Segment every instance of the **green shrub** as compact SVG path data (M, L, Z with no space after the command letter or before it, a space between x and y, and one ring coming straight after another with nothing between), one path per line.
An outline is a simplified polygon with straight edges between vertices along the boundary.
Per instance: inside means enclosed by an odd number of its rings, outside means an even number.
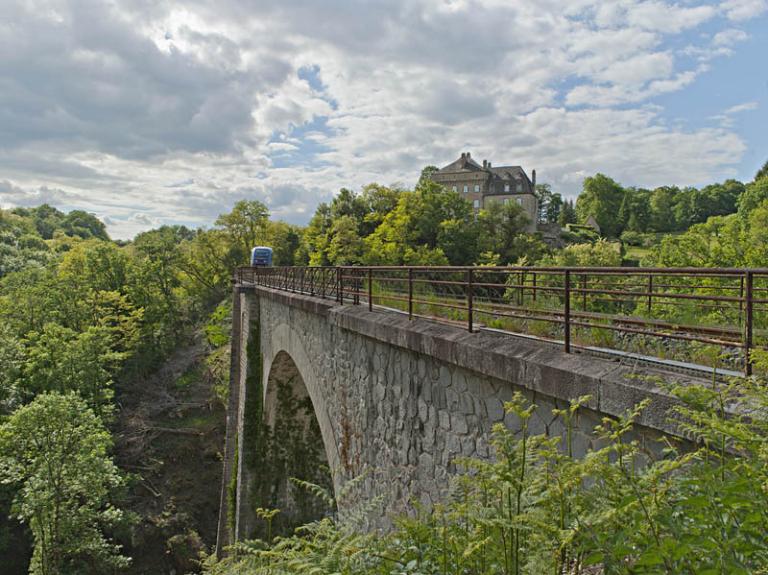
M605 418L595 431L594 444L599 446L580 458L572 456L577 419L587 397L553 413L563 421L563 436L530 435L526 423L535 409L518 394L505 408L523 423L516 435L499 423L493 431L494 461L460 460L466 472L458 476L445 503L414 518L400 518L394 531L376 538L329 518L306 526L292 536L272 542L255 541L238 544L230 557L219 563L209 559L207 573L225 575L234 573L401 574L577 574L591 568L612 574L699 573L768 573L768 392L764 381L739 379L727 385L682 387L671 390L682 402L673 415L692 442L678 447L666 439L656 458L636 437L633 424L648 405L645 401L619 419ZM750 405L750 417L738 416L732 409L736 405ZM768 361L758 354L758 367L765 368Z

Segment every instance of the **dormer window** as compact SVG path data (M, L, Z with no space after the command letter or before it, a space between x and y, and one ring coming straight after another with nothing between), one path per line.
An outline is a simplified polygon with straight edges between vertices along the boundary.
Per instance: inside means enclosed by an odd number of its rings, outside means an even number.
M517 181L516 188L517 193L522 193L523 190L522 183Z
M509 193L510 189L510 185L509 184L505 184L504 187L504 191L505 193Z

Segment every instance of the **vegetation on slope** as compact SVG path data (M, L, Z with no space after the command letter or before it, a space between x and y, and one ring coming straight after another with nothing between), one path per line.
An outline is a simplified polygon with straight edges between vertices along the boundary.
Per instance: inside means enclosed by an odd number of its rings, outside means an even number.
M0 210L0 426L2 437L0 476L0 555L15 558L10 572L24 572L33 546L31 573L102 573L122 565L135 573L154 573L191 568L199 551L214 544L224 426L220 398L226 386L226 341L210 336L204 344L194 334L220 300L228 298L233 266L247 261L248 244L286 237L294 228L269 221L265 208L259 203L242 202L210 231L168 226L141 234L125 245L110 241L101 222L82 211L64 214L48 206L31 209ZM207 331L227 332L226 319L217 314ZM53 481L39 465L63 461ZM109 431L116 433L118 470L111 458L113 442ZM188 488L207 473L210 477L196 491ZM78 431L65 439L59 431L69 425Z
M680 446L665 438L655 447L638 439L631 429L647 402L620 418L604 418L585 457L574 458L574 429L586 397L552 413L559 418L564 432L552 436L531 433L528 424L534 408L518 394L505 408L522 422L515 432L498 423L494 430L494 461L458 459L465 471L455 479L451 496L433 510L423 510L415 517L401 517L392 533L364 534L354 520L342 524L329 517L298 529L294 535L243 542L233 547L225 561L208 561L207 570L211 575L266 574L496 575L605 573L636 574L768 573L768 490L768 394L765 381L740 381L729 384L674 389L682 403L674 415L693 442ZM750 405L750 417L725 415L734 404Z

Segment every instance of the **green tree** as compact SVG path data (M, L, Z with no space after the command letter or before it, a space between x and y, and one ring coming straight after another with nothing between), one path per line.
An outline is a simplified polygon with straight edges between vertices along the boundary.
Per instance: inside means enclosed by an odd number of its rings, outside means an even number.
M439 171L439 167L432 165L426 165L422 170L420 174L419 183L424 183L431 180L433 174Z
M676 230L675 209L676 198L679 192L678 187L664 186L655 189L651 194L650 199L651 221L651 225L654 231L661 232L667 232Z
M331 207L325 203L321 203L316 210L305 231L302 240L302 249L306 255L305 256L311 266L318 266L329 265L328 253L327 253L329 241L328 234L332 225Z
M593 243L583 243L566 246L563 250L544 260L543 265L582 267L618 267L621 263L621 259L620 244L602 239L600 239Z
M33 210L33 215L35 227L42 239L52 239L55 231L60 228L65 217L65 214L48 204L44 204Z
M237 250L238 260L241 264L245 264L248 260L252 248L257 245L265 243L267 226L269 215L268 208L261 202L257 201L241 200L236 203L231 212L219 216L214 224L219 227L228 235L233 245Z
M207 306L214 305L226 296L230 288L230 282L233 270L242 263L238 247L234 248L230 242L227 234L223 230L214 230L199 231L191 241L183 242L180 247L181 257L178 265L183 274L181 280L186 290L194 300L198 301Z
M29 335L26 344L27 349L23 371L23 391L28 399L49 391L65 392L75 392L88 401L89 405L102 414L110 412L113 393L113 378L121 366L126 354L113 349L110 334L106 328L90 327L79 333L56 324L51 323L46 325L41 333L34 332Z
M650 209L649 200L650 192L641 189L631 188L627 188L625 193L617 216L623 230L640 231L647 231L650 221Z
M364 187L361 196L361 201L365 208L365 214L360 231L361 236L365 237L374 232L377 227L381 224L388 213L394 209L397 205L401 190L386 187L374 183Z
M764 178L768 177L768 161L766 161L766 162L762 167L756 174L753 181L757 181Z
M502 266L513 263L520 257L527 254L521 252L521 243L517 240L521 236L526 235L525 231L529 221L525 211L518 203L511 202L504 204L497 202L489 202L485 208L479 212L477 219L477 225L479 237L479 251L499 254Z
M694 225L683 234L664 237L660 244L652 249L649 259L653 264L662 267L710 267L731 266L736 267L744 265L744 252L745 222L736 215L711 217L706 223Z
M286 266L297 265L300 263L296 259L298 250L301 243L301 229L297 226L280 221L270 221L267 226L267 245L273 248L273 265L280 266Z
M36 575L94 574L107 572L127 566L128 559L120 555L118 546L108 540L102 531L126 520L125 514L111 503L111 495L123 482L108 453L111 446L110 435L99 419L80 398L73 394L50 393L38 396L33 402L17 410L0 428L0 481L18 488L12 512L28 525L34 537L34 553L29 573Z
M738 205L738 199L745 190L744 184L736 180L730 179L720 184L714 184L704 187L701 191L701 200L703 204L703 218L701 222L706 221L707 217L726 215L736 212Z
M58 280L74 285L81 294L90 290L120 291L125 289L129 266L129 256L113 243L100 240L91 240L80 243L64 255L58 267Z
M617 218L625 192L622 187L612 179L599 173L584 180L583 189L576 202L576 211L580 222L585 222L589 216L594 217L600 227L601 233L607 237L618 237L622 231L621 224Z
M451 239L446 236L446 226L452 230L463 225L468 229L473 228L474 217L471 205L456 192L450 191L431 181L424 181L414 191L399 193L396 207L388 213L374 232L365 238L366 254L366 262L373 264L399 265L416 261L443 261L448 254L442 248L450 250L453 257L462 258L466 256L466 249L460 247ZM453 222L442 226L443 222Z
M3 324L0 327L0 416L10 411L19 400L17 386L24 359L22 344L7 325Z
M95 216L84 211L79 210L75 210L66 214L61 223L62 230L69 236L76 236L85 239L93 238L107 241L110 239L106 231L105 225Z
M358 224L352 216L348 215L344 215L336 219L333 224L330 231L330 240L327 253L328 258L332 265L352 265L361 263L363 251L363 242L358 233Z
M566 200L563 204L560 214L557 221L560 226L564 228L569 224L575 224L577 221L577 216L573 201L574 200Z
M751 211L758 207L763 202L768 198L768 177L763 177L747 185L745 190L738 200L738 212L743 216L747 217Z
M449 262L455 265L472 265L476 260L478 256L478 234L477 227L474 223L470 224L464 220L453 219L441 221L437 242L437 246L445 255Z
M536 184L535 192L539 200L539 221L547 223L554 223L558 222L563 205L563 200L561 194L552 192L550 185L546 183Z

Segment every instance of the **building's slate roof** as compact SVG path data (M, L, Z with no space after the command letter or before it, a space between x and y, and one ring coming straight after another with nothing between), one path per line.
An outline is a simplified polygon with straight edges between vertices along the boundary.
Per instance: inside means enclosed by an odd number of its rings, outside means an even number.
M487 183L487 190L484 195L532 194L535 192L533 183L521 166L492 166L490 162L485 162L481 165L474 161L469 153L462 153L458 159L440 169L434 174L435 180L446 185L454 181L466 181L468 174L473 174L472 180L481 179ZM523 189L517 191L521 183ZM505 187L514 188L505 190Z
M493 167L489 168L492 173L497 176L503 179L514 179L516 180L522 178L528 179L528 178L521 166L502 166L498 167Z
M482 170L483 168L470 157L466 157L463 153L462 156L450 164L437 171L444 172L473 171Z

